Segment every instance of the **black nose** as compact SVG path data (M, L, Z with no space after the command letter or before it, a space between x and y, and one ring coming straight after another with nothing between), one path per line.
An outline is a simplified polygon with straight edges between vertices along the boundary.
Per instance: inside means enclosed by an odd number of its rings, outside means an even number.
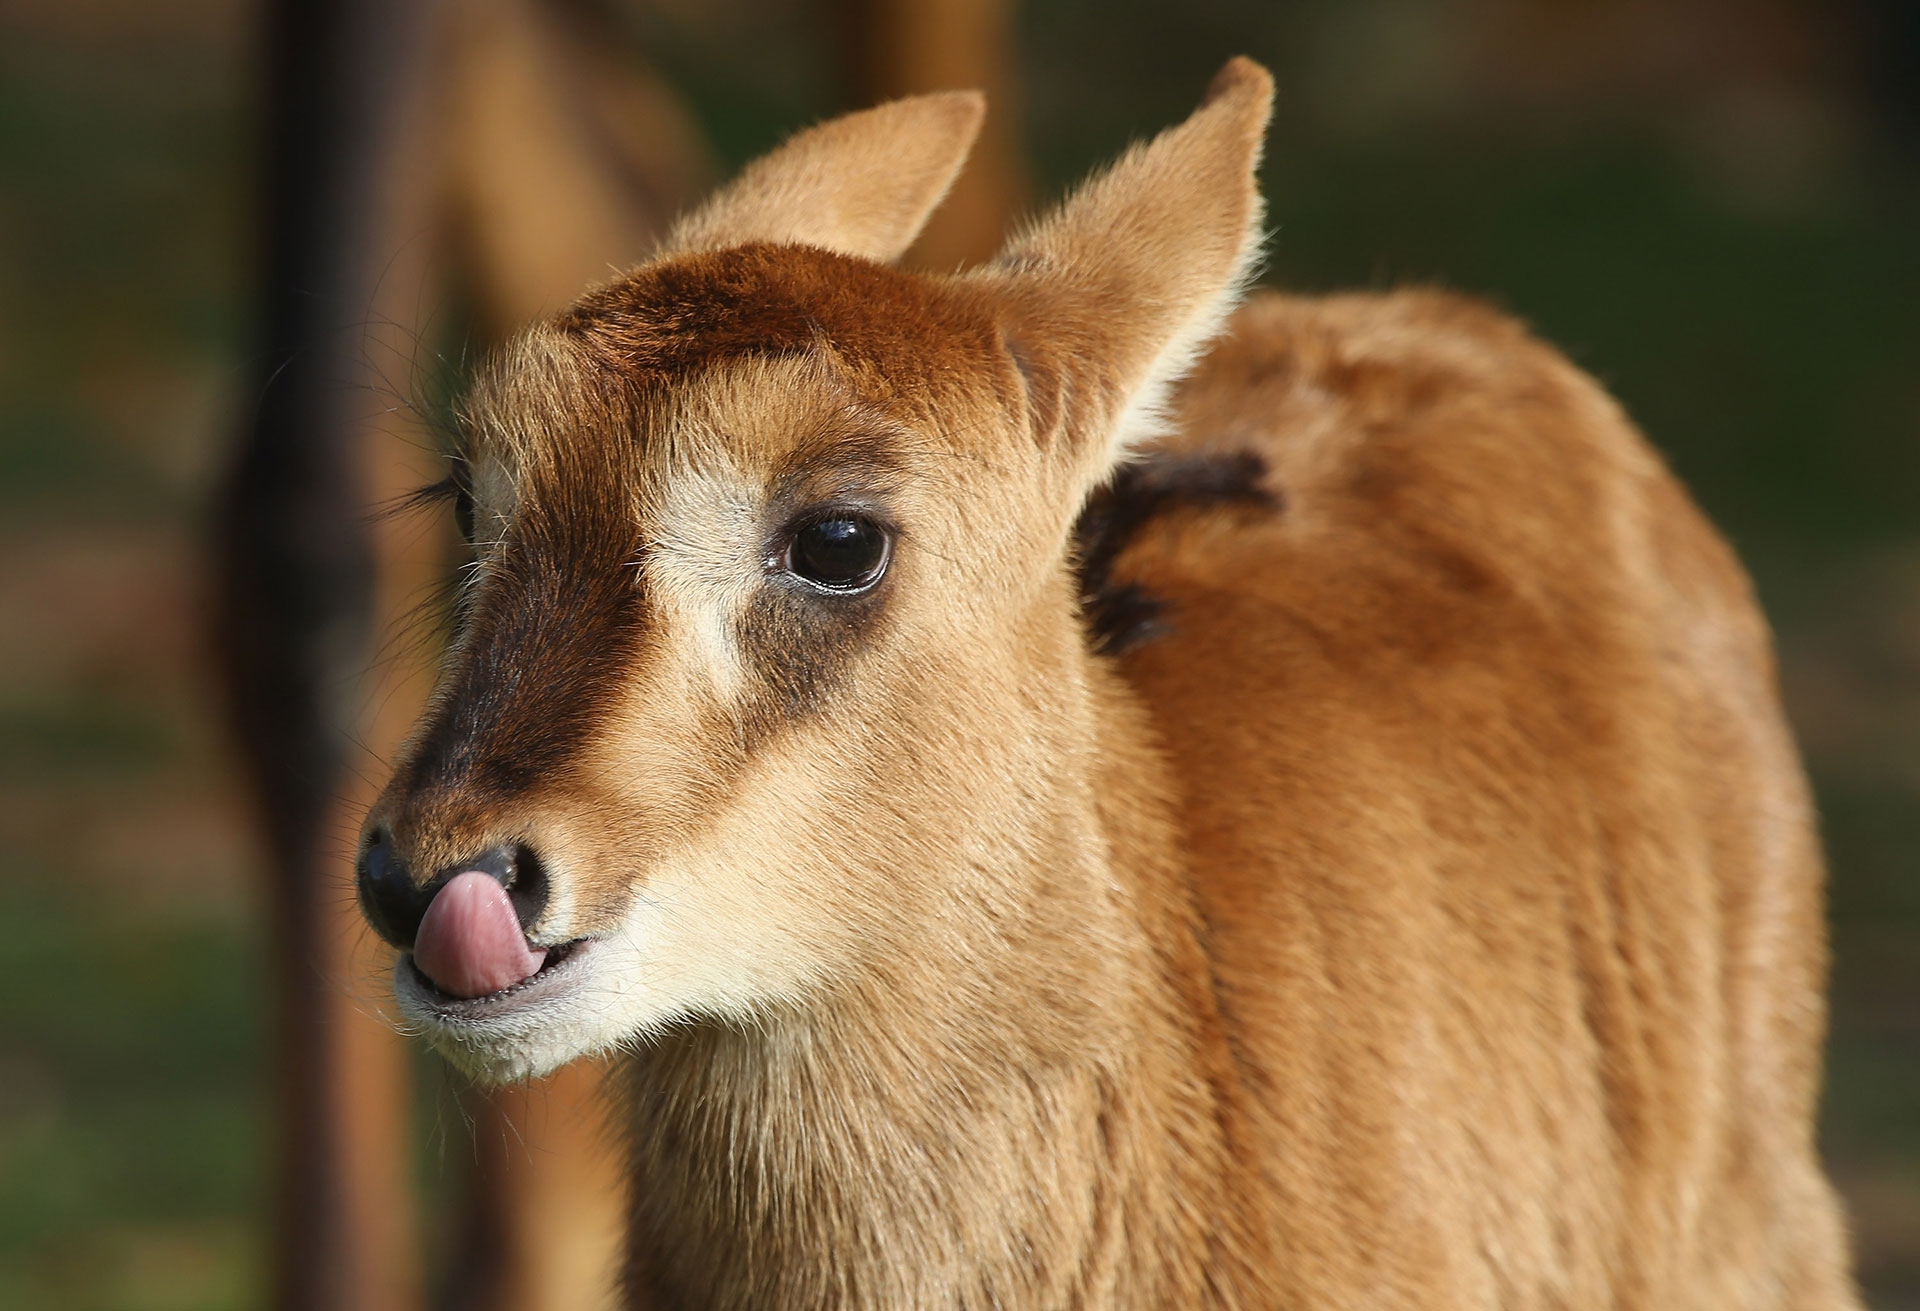
M390 833L383 827L374 830L362 849L357 866L357 889L362 909L372 927L388 942L403 949L411 948L421 920L438 887L417 885L412 878L408 863L395 852Z
M467 861L458 862L441 870L423 884L415 881L408 863L395 850L391 835L384 826L373 829L362 849L357 866L357 891L366 918L383 939L404 950L411 949L424 915L441 886L458 873L477 870L496 878L507 891L523 929L533 923L548 902L549 885L545 870L535 853L524 844L499 845Z

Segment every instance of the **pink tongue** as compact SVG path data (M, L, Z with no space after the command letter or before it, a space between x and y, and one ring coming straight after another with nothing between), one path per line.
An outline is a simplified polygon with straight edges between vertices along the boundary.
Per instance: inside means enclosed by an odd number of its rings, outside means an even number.
M543 948L530 948L509 898L499 881L482 871L469 871L458 874L439 890L421 922L413 950L414 965L443 992L459 998L477 998L515 985L537 973L547 953Z

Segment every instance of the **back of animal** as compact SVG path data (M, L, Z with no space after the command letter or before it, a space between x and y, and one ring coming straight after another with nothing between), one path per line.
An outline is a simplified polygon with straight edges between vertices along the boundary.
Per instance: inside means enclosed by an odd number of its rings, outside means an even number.
M1769 635L1739 565L1659 459L1593 382L1506 317L1456 295L1417 291L1308 300L1263 294L1243 309L1179 395L1178 422L1160 452L1162 511L1125 543L1089 598L1142 589L1165 607L1144 633L1117 635L1125 676L1147 702L1172 759L1222 998L1255 1098L1285 1277L1299 1305L1829 1307L1853 1305L1837 1211L1811 1142L1825 1009L1821 869L1807 789L1777 699ZM1258 456L1262 499L1206 497L1183 507L1179 481Z

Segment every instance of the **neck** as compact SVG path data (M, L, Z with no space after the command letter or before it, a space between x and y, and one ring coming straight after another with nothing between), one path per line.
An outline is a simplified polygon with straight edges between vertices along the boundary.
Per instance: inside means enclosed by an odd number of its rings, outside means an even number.
M1059 813L1041 819L1025 867L1005 872L1027 894L994 939L942 960L902 951L814 1004L770 1015L750 1032L705 1025L680 1031L630 1062L635 1191L628 1272L636 1304L654 1307L1204 1306L1220 1276L1213 1237L1197 1221L1232 1183L1222 1136L1227 1062L1156 756L1144 742L1143 712L1103 667L1091 672L1096 775L1063 780Z

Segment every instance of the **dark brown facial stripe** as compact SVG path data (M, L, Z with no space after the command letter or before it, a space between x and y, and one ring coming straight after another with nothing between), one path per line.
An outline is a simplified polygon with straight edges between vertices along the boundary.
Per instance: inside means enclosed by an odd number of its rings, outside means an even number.
M643 613L638 531L614 502L617 485L596 487L575 480L569 497L530 501L494 560L464 630L458 670L403 774L405 792L455 794L467 804L483 806L518 795L561 769L615 701L642 637Z

